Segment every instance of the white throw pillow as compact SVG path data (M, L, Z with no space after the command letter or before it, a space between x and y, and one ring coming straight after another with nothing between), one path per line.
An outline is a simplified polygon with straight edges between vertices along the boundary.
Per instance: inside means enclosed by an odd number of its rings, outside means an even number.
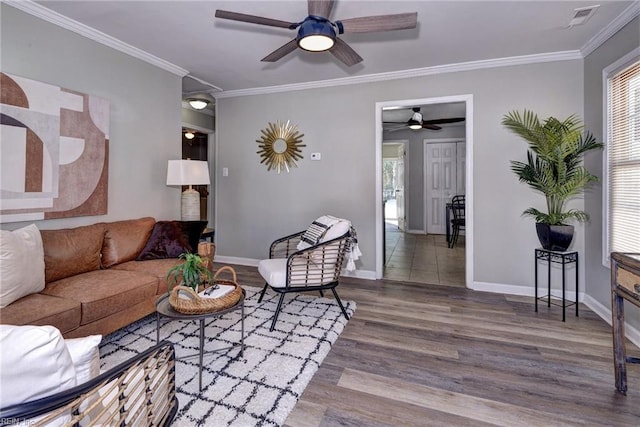
M33 224L14 231L0 230L0 309L25 296L42 291L45 286L45 276L44 255L42 239L38 228Z
M298 251L314 246L319 243L325 241L325 235L330 231L332 227L340 221L340 219L329 215L323 215L312 222L312 223L301 237L301 239L297 246Z
M52 326L24 326L0 325L0 401L3 407L22 403L45 397L76 386L76 372L70 355L60 331Z
M323 236L319 242L322 243L340 237L346 233L350 230L351 225L350 221L344 219L336 218L337 221L331 226Z
M99 345L102 339L102 335L92 335L87 337L70 339L65 339L65 343L69 352L75 369L77 386L82 384L96 377L100 374Z

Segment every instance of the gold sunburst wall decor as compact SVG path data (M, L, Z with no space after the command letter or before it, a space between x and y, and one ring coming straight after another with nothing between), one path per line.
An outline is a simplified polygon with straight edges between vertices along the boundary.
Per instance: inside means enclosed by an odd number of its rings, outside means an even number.
M299 133L297 126L293 125L288 121L284 123L276 120L276 123L268 123L267 128L261 130L261 138L256 140L259 146L257 153L261 159L260 164L265 163L269 170L274 169L279 173L284 169L289 173L290 167L297 167L296 161L302 159L301 148L307 146L301 143L304 135Z

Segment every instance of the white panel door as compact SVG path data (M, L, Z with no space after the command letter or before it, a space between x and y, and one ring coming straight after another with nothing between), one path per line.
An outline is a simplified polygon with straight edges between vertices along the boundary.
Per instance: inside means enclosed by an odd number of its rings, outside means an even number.
M441 143L425 144L425 173L426 177L425 181L427 214L427 234L446 234L445 213L446 204L457 191L457 167L456 142L450 143Z

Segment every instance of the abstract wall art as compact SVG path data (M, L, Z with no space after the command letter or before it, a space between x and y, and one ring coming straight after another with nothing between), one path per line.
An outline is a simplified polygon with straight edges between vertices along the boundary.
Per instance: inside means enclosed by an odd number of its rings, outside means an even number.
M82 216L102 215L107 214L109 140L109 102L101 98L76 92L56 86L0 72L0 222L30 221Z

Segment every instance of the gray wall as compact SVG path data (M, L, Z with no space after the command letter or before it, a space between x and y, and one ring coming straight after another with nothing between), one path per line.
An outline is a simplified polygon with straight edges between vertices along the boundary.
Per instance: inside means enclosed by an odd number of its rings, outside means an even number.
M193 110L189 108L182 108L181 113L182 123L186 125L190 125L198 130L203 132L208 131L214 131L214 126L215 120L213 115Z
M110 124L108 214L103 216L70 218L37 222L39 228L59 228L112 220L150 216L160 219L174 219L180 216L180 189L165 186L167 159L180 159L181 141L181 78L175 75L3 4L1 6L1 71L109 99L111 111ZM27 223L1 224L4 229L14 229Z
M587 129L591 131L599 141L605 141L603 118L603 106L606 101L603 98L603 70L634 49L640 47L640 18L636 18L628 24L601 46L585 58L584 64L585 122ZM602 239L603 217L602 207L603 203L602 186L600 185L585 196L585 205L591 216L591 220L586 228L586 292L599 303L611 310L610 269L603 266L603 244ZM585 165L595 174L602 178L603 154L590 154L585 160ZM629 309L626 314L627 321L640 330L640 310Z
M473 251L474 281L497 284L519 285L531 288L533 280L533 249L538 246L533 220L521 218L521 212L531 206L543 207L544 200L518 181L509 169L509 159L526 159L526 144L503 129L500 123L502 116L510 110L528 108L544 116L583 115L583 65L581 60L576 60L453 73L374 83L261 95L219 99L217 114L217 247L218 255L260 260L266 256L269 244L274 238L306 228L309 222L321 214L329 213L351 219L357 229L362 255L359 269L375 271L375 119L375 103L381 101L473 94L474 141L473 176L475 235ZM292 120L304 134L304 158L291 173L276 174L259 163L255 141L268 122ZM584 251L584 230L578 225L573 248ZM322 161L309 161L310 152L322 152ZM222 166L229 168L229 177L220 176ZM583 208L582 200L577 200L574 207Z

